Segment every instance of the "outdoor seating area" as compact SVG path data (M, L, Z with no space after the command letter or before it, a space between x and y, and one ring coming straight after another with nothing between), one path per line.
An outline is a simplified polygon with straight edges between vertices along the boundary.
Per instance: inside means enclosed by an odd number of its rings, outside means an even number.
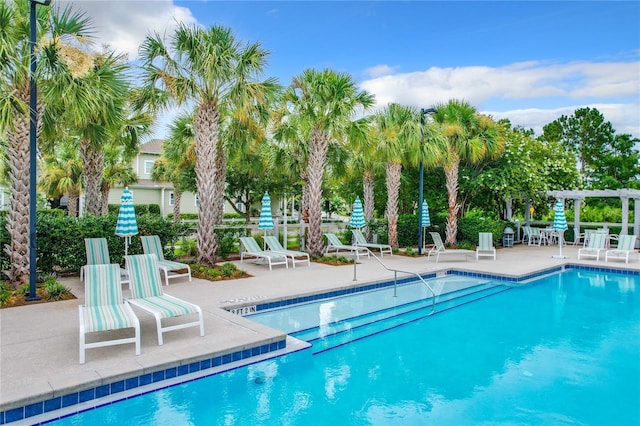
M240 264L244 261L245 257L255 258L257 262L267 263L270 271L272 267L276 265L285 265L285 268L288 268L288 262L287 257L285 254L268 250L261 249L256 241L253 237L241 237L240 240L241 244L240 255Z
M436 232L430 232L434 245L427 254L427 263L432 255L436 255L436 264L439 261L440 255L451 256L464 256L465 258L470 257L476 257L476 252L471 250L461 249L446 249L440 235Z
M335 234L331 233L326 233L324 234L327 239L327 245L325 251L325 255L334 252L337 254L341 252L347 252L355 257L356 260L358 260L360 255L364 255L366 254L369 258L369 251L366 247L354 245L343 244L340 240Z
M496 251L495 247L493 243L493 234L489 232L480 232L479 235L479 243L476 249L476 260L479 260L480 257L492 257L495 262L496 258Z
M140 236L144 254L151 254L156 255L158 267L164 274L165 280L165 284L169 286L169 279L172 279L182 277L188 277L190 282L192 279L190 266L184 263L168 260L164 256L164 249L159 238L156 234L151 236ZM187 272L180 272L185 270Z
M281 244L276 236L265 236L264 239L266 244L270 251L278 254L282 254L290 258L293 268L295 268L297 263L305 263L310 267L310 257L308 253L301 251L292 250L286 249Z
M377 250L380 252L380 256L383 257L385 252L392 256L392 248L390 245L386 244L370 243L368 242L360 229L352 229L352 233L355 239L354 246L365 247L371 249Z

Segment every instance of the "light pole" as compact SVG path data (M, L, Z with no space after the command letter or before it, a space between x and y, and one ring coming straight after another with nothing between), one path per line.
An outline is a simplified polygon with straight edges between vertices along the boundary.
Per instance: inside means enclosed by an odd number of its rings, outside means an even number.
M36 266L37 254L37 239L36 224L37 194L36 190L37 174L37 94L37 87L35 74L37 67L37 62L35 52L37 21L36 9L37 5L48 6L52 0L30 0L30 111L30 182L29 187L30 195L29 218L29 256L30 260L29 281L29 294L26 301L35 301L40 299L36 293L36 279L37 270Z
M430 114L437 113L437 109L433 108L422 108L420 112L421 135L420 150L419 179L419 189L418 212L418 255L422 255L423 249L422 214L423 194L424 164L423 157L424 135L425 115Z

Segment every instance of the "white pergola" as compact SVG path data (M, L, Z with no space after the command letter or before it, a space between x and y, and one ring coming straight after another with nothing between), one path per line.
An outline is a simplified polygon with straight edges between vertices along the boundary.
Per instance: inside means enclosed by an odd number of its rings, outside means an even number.
M621 223L622 227L621 234L628 234L629 224L628 220L629 206L629 200L633 200L634 208L634 215L633 234L640 237L640 190L630 189L621 189L617 190L559 190L547 191L544 195L565 201L567 198L573 200L575 204L574 221L574 229L579 229L580 223L580 205L585 198L608 198L617 197L621 199L622 205ZM531 205L527 199L525 213L525 222L529 223L530 219L529 206ZM511 207L511 199L507 199L507 218L511 219L512 210Z

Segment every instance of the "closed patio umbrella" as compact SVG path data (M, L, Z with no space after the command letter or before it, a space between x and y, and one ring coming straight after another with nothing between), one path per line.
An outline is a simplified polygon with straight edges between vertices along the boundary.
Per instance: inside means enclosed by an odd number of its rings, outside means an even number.
M265 230L265 236L268 229L274 229L274 224L272 216L270 196L265 192L262 198L262 203L260 215L259 220L258 228Z
M420 215L421 213L421 223L423 235L422 239L423 245L422 243L424 249L425 241L426 227L430 226L431 225L430 220L427 201L425 199L422 204L421 210Z
M354 201L351 219L350 222L350 227L360 229L365 226L365 222L362 203L359 197L356 197L356 200Z
M116 235L125 239L125 257L128 253L128 244L129 246L131 236L138 234L138 230L135 213L133 202L133 197L131 192L126 186L121 197L121 204L118 215L115 233Z
M554 206L554 221L551 229L558 231L559 251L559 255L551 257L558 258L565 258L567 257L562 255L563 234L568 228L565 215L564 208L563 204L561 200L557 200Z

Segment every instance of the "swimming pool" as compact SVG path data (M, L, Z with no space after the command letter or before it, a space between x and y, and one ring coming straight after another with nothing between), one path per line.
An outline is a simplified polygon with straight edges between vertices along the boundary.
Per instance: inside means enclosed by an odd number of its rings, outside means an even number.
M254 319L271 323L280 322L279 326L312 342L312 348L90 410L55 422L61 425L98 424L143 425L160 424L183 425L219 424L224 425L288 424L429 424L542 423L640 424L640 362L640 298L636 290L640 284L639 276L571 269L519 287L475 282L480 297L470 304L471 296L463 294L456 303L446 297L431 316L431 305L412 301L404 292L411 286L400 286L389 307L367 312L366 305L387 297L389 289L348 299L333 299L258 315ZM341 320L347 305L365 308L354 319Z

